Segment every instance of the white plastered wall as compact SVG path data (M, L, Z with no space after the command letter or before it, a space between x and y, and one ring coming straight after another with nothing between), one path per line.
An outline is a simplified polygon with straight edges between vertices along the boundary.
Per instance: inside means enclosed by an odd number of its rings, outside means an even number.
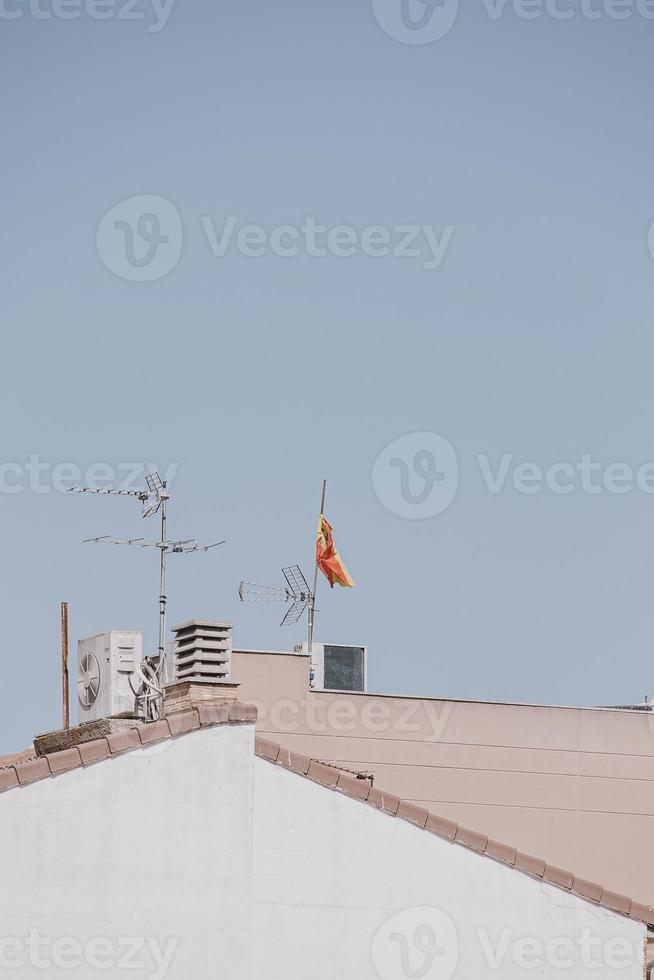
M253 726L238 725L208 728L0 794L0 975L45 978L146 978L192 980L222 976L238 980L249 977L249 944L248 925L251 877ZM31 930L51 941L35 953L29 944ZM130 950L126 938L155 941L157 954L146 944ZM82 947L79 965L65 939L73 937ZM108 946L96 945L99 938L114 944L113 954Z
M253 725L212 727L0 794L0 976L185 980L452 980L602 977L641 980L644 926L603 910L254 757ZM579 939L589 933L592 966L584 966ZM35 938L44 943L35 950L29 943Z
M645 927L456 845L257 758L255 770L255 843L253 933L255 940L253 977L257 980L401 980L455 980L551 978L642 978Z

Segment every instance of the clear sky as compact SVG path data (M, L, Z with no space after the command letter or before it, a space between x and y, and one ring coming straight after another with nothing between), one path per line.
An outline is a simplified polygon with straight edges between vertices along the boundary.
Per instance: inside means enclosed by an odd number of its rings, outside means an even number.
M652 109L654 9L592 0L561 0L530 20L519 6L481 0L432 8L417 0L305 2L174 0L172 7L122 0L2 0L0 18L3 117L1 258L3 335L1 484L3 681L0 752L22 748L36 734L60 725L58 602L70 601L72 640L113 627L145 629L149 649L156 642L156 554L80 543L92 534L157 537L133 501L64 495L61 463L87 473L97 463L124 481L127 463L172 466L171 535L229 542L209 554L170 558L170 622L196 617L234 620L236 644L282 649L303 638L303 629L279 630L282 608L238 603L240 579L278 583L282 565L298 561L309 571L322 477L329 479L326 513L357 586L351 591L321 588L316 639L369 644L372 690L433 696L584 704L627 703L654 691L654 495L652 413L654 263L647 242L654 214Z

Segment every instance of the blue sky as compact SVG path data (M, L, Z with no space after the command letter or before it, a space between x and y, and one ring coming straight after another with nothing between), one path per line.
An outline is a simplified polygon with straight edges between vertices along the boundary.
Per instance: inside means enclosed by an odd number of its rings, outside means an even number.
M654 459L652 384L654 265L647 238L654 217L651 47L654 24L634 2L629 19L615 20L608 2L558 4L573 17L558 20L551 5L532 21L516 5L466 4L440 40L405 44L398 1L221 4L175 0L166 18L144 0L126 17L124 0L108 0L102 21L91 6L5 2L0 14L5 139L0 163L4 208L0 237L3 289L2 591L0 601L7 700L0 723L0 750L11 751L59 724L59 601L70 601L72 640L112 627L145 629L148 647L155 644L157 573L154 554L80 544L90 534L150 535L132 501L63 495L56 465L67 463L86 474L95 463L124 478L126 464L172 466L171 535L229 542L210 554L170 558L170 622L198 616L234 620L236 644L284 648L303 638L301 630L280 631L278 607L238 603L239 580L278 582L282 564L310 566L321 479L330 479L326 512L357 589L320 592L316 639L369 644L371 688L405 694L591 704L633 701L652 691L653 490L641 468ZM588 492L576 468L589 456L602 492ZM302 230L313 223L324 227L321 255ZM230 221L235 233L221 255L212 246ZM25 465L36 457L42 466L38 484ZM433 267L427 235L443 249ZM488 489L503 460L507 479ZM427 498L426 516L412 509L421 494ZM411 0L415 22L430 9ZM410 233L415 254L397 254ZM130 233L137 265L125 259Z

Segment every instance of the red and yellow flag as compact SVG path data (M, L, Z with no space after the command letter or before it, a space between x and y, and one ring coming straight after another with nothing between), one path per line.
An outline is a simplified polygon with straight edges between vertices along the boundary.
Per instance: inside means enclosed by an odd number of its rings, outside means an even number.
M355 583L350 576L334 544L332 529L322 513L319 519L316 548L316 563L328 580L332 589L335 583L343 587L353 587Z

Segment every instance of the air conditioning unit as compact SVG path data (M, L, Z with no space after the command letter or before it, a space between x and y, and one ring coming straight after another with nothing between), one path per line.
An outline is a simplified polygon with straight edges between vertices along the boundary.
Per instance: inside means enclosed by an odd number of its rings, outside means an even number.
M367 691L367 647L338 644L327 644L314 642L312 646L311 663L312 687L321 690L344 691L362 693ZM308 654L308 644L305 642L294 646L294 653Z
M129 717L135 714L135 699L130 680L136 690L140 684L135 675L135 668L143 660L143 636L141 632L113 630L105 633L80 640L78 644L78 702L80 723L97 720L108 717Z

